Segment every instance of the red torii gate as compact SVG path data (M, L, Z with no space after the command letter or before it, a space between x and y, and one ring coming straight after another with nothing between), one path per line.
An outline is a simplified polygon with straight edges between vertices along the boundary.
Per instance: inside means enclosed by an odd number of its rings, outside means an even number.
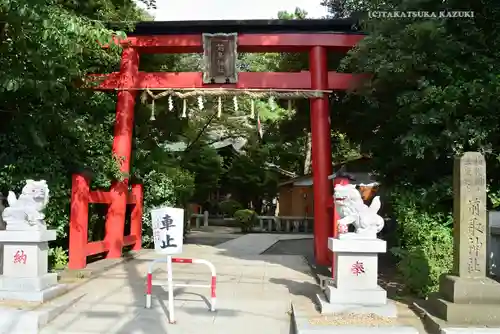
M150 89L212 88L216 87L250 89L347 90L355 80L351 74L327 72L327 51L346 52L360 41L365 35L353 32L356 22L350 19L334 20L289 20L166 22L141 22L123 43L120 72L104 75L104 80L94 89L118 91L114 137L112 149L114 156L119 157L121 173L129 174L134 118L134 108L138 90ZM81 269L86 267L86 256L107 252L107 258L120 258L123 246L134 245L133 249L141 249L142 185L133 185L130 195L128 179L114 182L109 192L89 190L89 180L82 175L74 175L71 202L69 260L69 269ZM278 73L256 72L239 72L237 84L203 84L202 73L170 73L166 72L148 73L138 71L140 54L149 53L203 53L202 33L230 33L237 32L237 52L309 52L309 71ZM336 228L329 214L332 192L332 185L328 178L332 171L329 109L328 96L311 99L312 164L314 185L314 250L317 264L329 265L328 237L334 235ZM103 241L88 242L88 203L105 203L109 205L106 221L106 235ZM134 204L131 220L131 232L129 236L124 236L125 217L127 204Z

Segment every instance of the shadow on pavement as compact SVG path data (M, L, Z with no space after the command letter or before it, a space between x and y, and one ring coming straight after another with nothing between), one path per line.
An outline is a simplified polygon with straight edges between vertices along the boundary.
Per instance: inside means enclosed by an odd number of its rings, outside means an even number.
M114 272L104 272L93 277L83 284L88 291L92 291L92 287L89 283L97 284L96 279L124 280L124 282L114 286L96 301L88 302L89 310L83 310L75 314L75 318L64 327L68 328L77 321L79 315L84 317L85 321L99 318L116 319L116 321L111 321L107 332L123 334L138 333L167 333L168 313L168 295L164 288L157 286L153 286L153 300L156 300L156 309L145 309L145 281L146 271L141 271L146 267L141 264L152 261L144 259L134 259L121 265L122 267ZM274 317L266 310L253 310L249 308L242 311L237 307L217 308L216 312L209 312L210 302L204 295L191 292L186 292L184 288L176 288L174 294L176 303L182 303L183 323L189 323L190 317L210 322L211 317L223 318L234 318L242 315L242 312L250 317L272 321ZM244 255L233 254L229 251L220 249L219 255L250 261L259 261L278 265L310 276L311 272L306 260L296 256L308 256L301 253L313 251L308 249L307 242L297 239L298 243L287 243L289 246L278 245L278 249L272 247L262 255L258 254L248 256ZM211 246L215 246L243 235L228 228L216 231L194 231L187 236L186 244L197 244ZM304 296L312 300L318 288L315 284L305 281L269 277L265 283L281 285L293 295ZM128 287L129 291L123 305L119 301L119 291ZM168 334L181 330L182 328L173 328L169 326ZM109 310L101 310L107 303L111 304ZM112 301L107 301L111 296L116 298ZM98 309L92 310L97 305L102 306ZM182 315L178 310L176 318ZM285 314L279 316L283 318Z
M316 304L316 294L321 291L318 285L308 282L299 282L292 280L288 279L270 278L269 281L271 283L285 286L288 290L290 294L297 296L302 296L306 297L310 299L312 303Z

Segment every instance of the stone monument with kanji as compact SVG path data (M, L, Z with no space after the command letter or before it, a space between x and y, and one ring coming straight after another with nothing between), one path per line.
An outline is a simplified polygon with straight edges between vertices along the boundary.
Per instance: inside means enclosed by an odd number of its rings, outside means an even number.
M454 179L453 187L454 197L454 224L453 228L454 238L454 260L452 273L441 276L439 292L431 296L424 307L428 311L426 317L428 324L443 328L449 326L500 326L500 284L487 277L487 235L489 231L486 204L486 165L484 156L477 152L466 152L464 155L455 159L453 175Z

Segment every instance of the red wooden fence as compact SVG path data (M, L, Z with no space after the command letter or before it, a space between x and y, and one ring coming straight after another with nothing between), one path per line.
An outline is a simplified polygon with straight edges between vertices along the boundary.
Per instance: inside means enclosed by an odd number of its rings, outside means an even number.
M119 247L121 251L122 247L133 245L133 250L141 250L142 233L143 191L142 184L136 184L132 185L132 190L127 197L127 205L132 205L130 235L115 235L115 231L123 231L123 228L119 229L110 226L110 221L107 219L105 228L106 232L104 240L88 242L89 204L93 203L106 204L111 205L113 196L110 191L90 191L90 181L86 176L75 174L72 178L71 211L70 218L69 245L69 269L82 269L86 267L87 256L108 252L113 248ZM113 212L108 212L108 216L113 214Z

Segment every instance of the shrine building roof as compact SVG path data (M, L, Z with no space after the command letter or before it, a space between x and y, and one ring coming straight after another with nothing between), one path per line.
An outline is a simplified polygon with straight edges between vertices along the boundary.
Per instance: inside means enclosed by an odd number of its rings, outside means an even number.
M199 21L145 21L136 23L135 27L132 32L127 32L128 36L141 35L172 35L187 34L210 33L253 33L257 34L268 33L331 33L362 34L358 20L353 18L347 18L343 19L315 19L293 20L221 20ZM114 23L109 23L110 28L118 29L120 24Z

